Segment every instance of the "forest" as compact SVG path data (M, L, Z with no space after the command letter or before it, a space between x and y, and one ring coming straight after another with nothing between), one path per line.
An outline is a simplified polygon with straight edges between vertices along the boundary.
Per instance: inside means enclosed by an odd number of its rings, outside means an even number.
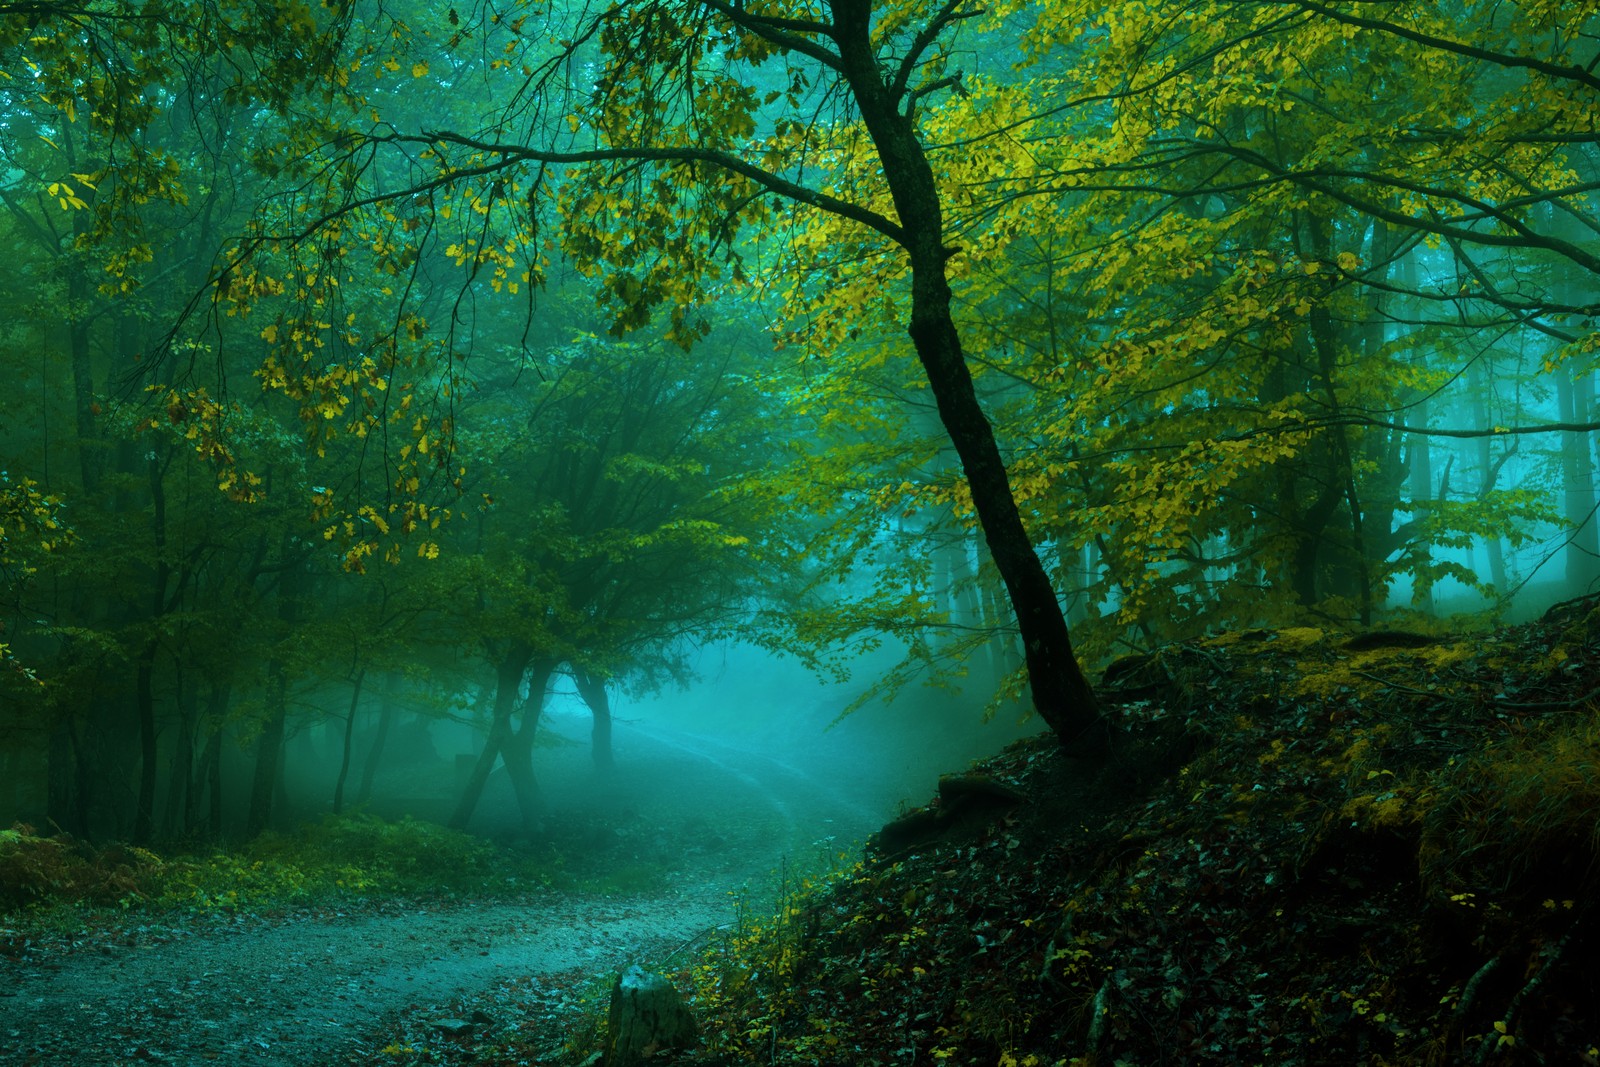
M751 905L779 910L671 963L702 1028L698 1063L1600 1063L1600 990L1574 964L1596 946L1600 789L1600 494L1600 4L1589 0L443 0L0 0L0 716L0 953L25 995L32 967L139 922L305 922L308 910L475 898L492 910L533 891L585 900L723 890L796 850L831 854ZM545 1052L404 1017L337 1062L580 1062L617 1033L571 1036L583 997L548 986L457 1014L544 1019ZM0 1000L0 1063L114 1063L175 1056L80 1031L3 1043L16 1001ZM967 878L994 896L948 945L930 905ZM698 934L646 924L617 933L619 969ZM1303 914L1321 967L1289 963L1270 909ZM1179 937L1239 947L1153 951L1167 917L1212 908ZM1358 981L1330 929L1362 932L1372 973ZM259 1040L261 1063L334 1062L331 1056ZM887 1005L870 1019L818 997ZM865 860L835 852L872 834Z

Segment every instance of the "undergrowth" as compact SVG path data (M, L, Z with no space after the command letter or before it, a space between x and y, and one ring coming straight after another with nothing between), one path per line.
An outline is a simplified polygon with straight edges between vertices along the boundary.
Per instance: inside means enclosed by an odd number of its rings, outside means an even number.
M789 1031L792 1020L802 1013L805 987L815 976L816 953L809 943L820 930L819 902L837 887L859 876L865 864L851 861L848 853L822 857L813 872L781 870L774 905L769 914L750 907L748 896L736 896L735 922L715 939L686 970L690 1002L703 1024L703 1040L710 1055L744 1061L760 1059L774 1046L780 1031ZM844 1039L827 1017L810 1019L808 1033L788 1035L785 1046L796 1054L814 1057L813 1062L832 1062Z
M1105 1063L1475 1065L1600 1062L1600 984L1587 964L1600 941L1600 615L1553 620L1471 642L1349 646L1314 630L1236 636L1167 651L1140 685L1145 698L1117 710L1134 750L1087 780L1045 744L1019 744L983 769L1028 798L1016 811L910 849L795 883L769 918L745 917L677 976L699 1016L704 1044L687 1063L788 1065L846 1063L1067 1067Z
M0 832L0 914L79 905L138 910L236 911L390 896L474 895L479 897L517 895L549 886L560 869L556 860L509 852L468 834L408 818L391 823L368 815L329 816L286 834L268 833L238 848L197 855L162 856L153 851L119 844L96 848L65 835L43 836L24 824Z

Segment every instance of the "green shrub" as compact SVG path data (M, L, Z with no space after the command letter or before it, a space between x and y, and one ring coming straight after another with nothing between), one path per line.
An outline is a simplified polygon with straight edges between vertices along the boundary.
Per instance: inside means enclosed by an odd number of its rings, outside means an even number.
M471 892L488 895L523 892L550 884L549 864L502 850L468 834L408 818L392 823L370 816L330 816L287 834L266 834L237 850L164 859L147 850L120 845L95 849L67 836L41 837L23 825L0 833L0 911L73 903L177 908L204 912L302 904L379 895L409 895Z
M117 845L97 850L68 836L40 837L27 825L20 824L0 832L0 912L64 901L78 901L96 904L123 904L146 897L160 885L166 868L160 857L144 849Z
M305 824L292 834L265 834L246 847L244 855L254 860L289 863L331 878L335 883L361 881L362 887L387 891L449 891L480 888L518 872L522 864L485 841L462 832L407 817L391 823L370 815L327 816L315 823Z

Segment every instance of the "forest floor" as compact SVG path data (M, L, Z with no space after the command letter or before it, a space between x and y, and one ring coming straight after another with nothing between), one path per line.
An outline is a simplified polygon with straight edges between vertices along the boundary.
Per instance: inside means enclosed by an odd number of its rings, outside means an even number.
M642 725L619 726L620 766L601 803L571 814L556 836L577 867L556 887L535 888L521 899L358 900L331 907L272 908L198 915L97 914L90 923L10 937L0 954L0 1066L223 1063L299 1067L328 1064L404 1063L424 1054L425 1046L522 1033L532 1019L543 1033L589 1009L613 973L633 960L662 960L701 944L745 906L767 907L785 867L823 862L819 855L863 837L883 818L883 788L841 766L826 774L798 768L753 748Z
M1600 598L1560 605L1529 625L1467 635L1390 632L1356 635L1306 628L1221 635L1115 665L1101 688L1119 733L1112 758L1092 766L1065 759L1047 738L1034 737L941 782L929 804L884 824L866 856L769 879L777 856L837 855L887 816L870 764L837 767L830 781L730 745L662 734L648 740L676 788L643 785L612 815L573 828L607 843L613 871L642 858L666 873L627 897L535 896L523 904L380 907L366 914L269 916L232 928L120 929L66 954L23 952L1 966L0 1063L185 1063L594 1067L600 1061L609 978L628 959L664 972L687 995L701 1032L694 1049L658 1050L651 1063L952 1067L1056 1067L1271 1064L1275 1067L1600 1064L1600 641ZM730 890L761 880L745 907Z

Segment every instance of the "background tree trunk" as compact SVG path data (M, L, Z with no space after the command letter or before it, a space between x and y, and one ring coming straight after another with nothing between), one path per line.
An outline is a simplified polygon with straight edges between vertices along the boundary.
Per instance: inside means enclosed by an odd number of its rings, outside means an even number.
M532 648L516 642L501 658L496 668L495 700L488 737L449 822L452 828L465 829L472 817L497 758L501 757L505 744L512 735L512 715L523 677L532 658Z
M359 706L366 669L362 667L356 672L352 685L352 693L345 724L340 769L336 780L333 799L333 811L335 815L342 814L344 791L350 765L354 726Z
M274 795L280 785L283 745L286 729L288 677L289 666L285 661L286 651L279 649L268 665L267 719L257 746L257 755L245 832L247 838L254 838L271 824ZM299 597L301 590L299 564L292 564L283 571L278 590L278 615L285 641L292 635L299 618Z
M588 671L574 666L573 675L576 688L590 710L593 718L591 755L595 766L601 773L610 773L615 766L612 742L612 719L607 690L604 681Z
M501 750L501 759L515 792L523 832L530 837L538 835L544 812L543 800L532 765L531 753L541 716L549 681L559 661L539 660L532 663L528 679L528 696L523 708L521 720L506 738Z
M394 720L394 703L398 690L394 672L389 672L386 677L376 731L364 762L361 780L355 800L356 805L366 804L371 798L377 772Z

